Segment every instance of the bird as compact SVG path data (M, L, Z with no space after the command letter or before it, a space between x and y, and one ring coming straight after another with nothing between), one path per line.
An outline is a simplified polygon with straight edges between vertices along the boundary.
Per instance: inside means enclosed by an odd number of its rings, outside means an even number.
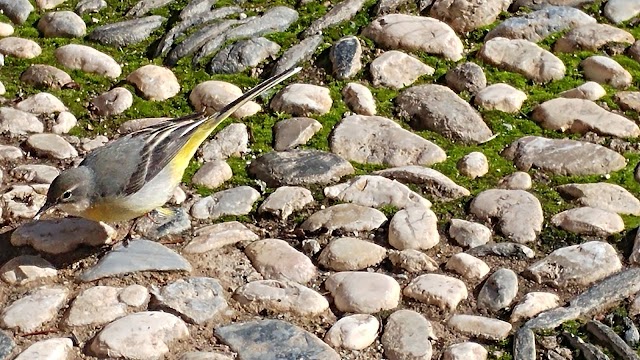
M283 72L266 80L236 99L214 114L208 115L203 111L163 122L128 134L90 152L79 165L61 172L53 181L48 190L45 202L35 215L33 220L37 220L48 210L56 208L70 215L100 222L123 222L138 218L162 207L171 197L174 190L179 184L190 161L199 147L220 123L246 103L300 71L300 66Z

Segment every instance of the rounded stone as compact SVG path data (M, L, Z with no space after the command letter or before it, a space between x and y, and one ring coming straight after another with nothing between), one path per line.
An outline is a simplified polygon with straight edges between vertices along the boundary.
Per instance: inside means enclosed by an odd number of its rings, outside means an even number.
M333 296L335 305L339 310L344 312L363 313L369 314L396 308L400 300L400 286L396 280L389 276L377 273L361 272L340 272L329 276L325 283L325 287Z
M285 112L297 116L308 116L313 114L322 115L330 111L333 102L328 88L309 84L290 84L274 96L271 102L270 106L274 111L281 112Z
M377 318L368 314L354 314L339 319L326 333L324 339L329 345L335 348L341 348L349 350L362 350L368 347L376 340L380 324Z
M386 256L386 249L374 243L359 239L346 237L336 239L330 242L320 254L318 260L319 264L331 270L340 271L360 270L379 264Z
M91 106L97 115L104 116L109 116L121 114L133 105L133 96L130 91L122 87L116 87L94 98L91 102Z
M196 85L189 96L189 100L198 112L206 109L207 113L213 113L220 110L227 105L243 94L241 89L237 86L228 82L211 80ZM233 113L231 116L235 118L241 118L253 115L259 112L262 108L257 103L250 101L245 104Z
M31 59L36 57L40 55L42 51L41 47L35 42L31 40L17 37L6 37L1 39L0 40L0 54L7 56L12 56L18 58L27 59Z
M253 242L245 248L245 252L251 261L254 267L267 279L282 280L291 280L300 283L306 283L312 280L317 274L317 270L309 258L289 245L286 241L278 239L266 239Z
M26 142L27 146L35 152L38 156L56 159L67 159L77 157L78 154L74 147L63 138L56 134L44 133L46 134L34 134L29 137Z
M490 269L488 265L484 261L466 253L458 253L451 257L446 264L445 268L465 278L473 280L480 279L489 273Z
M463 175L468 177L472 179L483 176L488 173L489 169L488 159L483 153L479 152L471 152L460 159L457 165L458 171Z
M86 33L86 25L80 16L71 11L59 11L57 12L53 12L45 13L40 19L38 23L38 30L43 33L44 37L63 37L72 38L83 37Z
M501 268L496 271L488 278L478 294L477 300L478 308L496 312L507 307L512 303L516 296L518 291L518 279L516 274L511 269Z
M178 94L180 90L180 86L175 75L171 70L161 66L153 65L146 65L139 68L127 76L126 80L136 86L136 87L146 99L154 101L162 101L170 98Z

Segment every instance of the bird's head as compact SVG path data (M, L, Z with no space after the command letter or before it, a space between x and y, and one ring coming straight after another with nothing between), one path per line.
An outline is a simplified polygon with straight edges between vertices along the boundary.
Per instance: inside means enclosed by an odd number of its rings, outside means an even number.
M86 167L82 166L66 170L56 177L49 187L45 204L41 208L34 217L35 221L50 208L57 208L72 215L80 215L91 206L91 190L93 189L94 179L90 169Z

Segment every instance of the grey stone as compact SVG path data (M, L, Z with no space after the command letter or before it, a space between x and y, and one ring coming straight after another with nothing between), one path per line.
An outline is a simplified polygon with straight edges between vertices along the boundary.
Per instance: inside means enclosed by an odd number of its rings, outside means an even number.
M59 11L57 12L50 12L43 15L38 22L38 30L46 37L59 37L74 38L83 37L86 33L86 25L80 16L71 11Z
M359 39L354 36L349 36L340 39L333 44L330 51L330 57L333 67L333 72L337 79L348 79L356 75L362 67L361 59L362 53L362 48ZM364 1L356 0L362 3Z
M297 116L308 116L312 114L322 115L328 113L332 107L333 101L330 95L330 90L326 87L318 86L309 84L295 83L287 86L276 94L271 101L270 106L274 111L281 112L285 112Z
M176 0L139 0L126 14L126 16L140 17L155 9L162 7L171 3Z
M42 133L44 130L44 126L36 116L27 112L7 107L0 107L0 133L7 134L11 136L24 135L28 133Z
M636 111L640 110L640 92L632 91L617 91L614 96L614 101L624 110L632 110Z
M410 310L398 310L388 317L381 340L385 356L390 360L403 360L407 359L418 360L430 360L432 357L432 348L430 340L435 338L433 328L431 324L424 316L417 312Z
M172 235L180 234L187 230L191 229L191 222L185 209L181 208L170 209L168 213L159 213L155 214L151 213L148 216L141 218L136 222L135 227L136 232L140 233L143 237L155 240Z
M248 186L241 186L227 190L220 191L199 200L192 206L190 212L193 217L197 219L216 219L222 216L229 215L245 215L251 212L253 205L258 199L260 195L258 191Z
M82 291L74 300L64 317L64 321L65 325L73 327L90 325L99 326L110 322L125 315L136 307L146 306L149 299L148 289L140 285L131 285L125 288L106 286L93 286Z
M49 165L39 164L26 164L22 165L18 165L9 172L11 176L19 180L26 182L44 183L49 184L59 175L60 171L55 167Z
M589 285L617 272L621 269L622 265L614 248L607 243L596 241L591 241L578 245L574 245L561 248L554 251L546 257L532 265L526 270L525 275L530 278L539 283L549 284L558 287L563 287L577 285Z
M374 243L356 238L344 237L332 240L323 250L318 257L318 263L326 268L336 271L347 271L362 270L378 264L385 259L387 253L385 248Z
M397 13L396 9L410 2L407 0L379 0L376 4L374 9L376 15L383 15L391 13ZM420 12L425 8L421 7L420 6ZM428 2L432 2L431 0Z
M305 220L300 226L302 230L312 232L318 231L323 229L330 233L336 230L348 232L363 231L368 231L376 229L388 220L386 216L378 210L354 204L338 204L319 211L315 213Z
M591 236L599 236L604 237L618 233L624 230L624 221L617 213L592 207L579 207L561 212L553 216L551 219L552 224L565 230L577 234Z
M317 270L309 258L289 245L286 241L278 239L265 239L253 242L245 248L245 253L250 260L255 269L261 273L265 279L284 280L289 280L304 284L314 279L317 274Z
M631 74L615 60L605 56L599 56L595 55L583 60L580 64L584 72L585 78L603 84L607 84L619 89L623 89L629 87L634 79Z
M486 87L487 80L482 67L472 62L465 62L448 71L445 76L446 84L453 90L458 93L465 91L473 94Z
M34 58L38 56L42 53L42 48L33 40L16 37L11 36L11 37L0 38L0 54L6 56L10 56L22 59L30 59Z
M8 357L12 352L15 347L15 343L11 336L6 332L4 331L0 331L0 359L7 359Z
M390 50L385 52L372 61L369 68L374 86L380 86L389 87L395 89L399 89L412 84L419 78L424 75L432 75L436 70L414 57L397 50Z
M422 191L434 197L444 201L453 200L470 195L469 190L457 184L452 180L438 171L428 167L413 165L409 165L379 170L372 174L382 176L405 183L409 183L419 186Z
M403 128L393 120L377 116L369 116L356 115L346 117L335 127L330 139L331 151L347 160L367 164L380 164L392 166L415 165L429 166L444 161L446 157L445 151L433 143Z
M423 51L430 54L434 54L443 55L447 60L457 61L462 58L463 48L462 42L451 28L446 24L438 20L428 17L415 16L402 14L388 14L375 19L362 31L362 35L371 39L382 47L392 49L398 49L410 51Z
M597 320L591 320L586 324L585 329L599 340L611 347L618 356L623 359L631 359L635 360L640 359L636 351L626 344L622 338L616 334L614 330Z
M518 73L529 79L540 83L544 83L564 78L566 70L564 63L557 57L550 52L542 48L529 40L517 39L510 39L502 37L496 37L486 41L478 53L478 56L490 64L504 70L511 71Z
M482 220L489 221L497 217L497 225L499 230L509 239L522 243L535 241L539 232L541 231L544 219L541 205L538 199L532 194L522 190L489 189L482 192L475 197L470 206L470 212Z
M238 354L241 359L246 360L296 360L300 359L317 360L336 360L340 359L339 355L325 343L314 335L290 323L280 320L265 319L241 323L237 323L216 328L213 334Z
M184 20L195 16L199 16L206 13L211 10L212 6L218 1L216 0L191 0L181 11L179 15L179 20Z
M311 191L302 187L293 187L283 186L278 188L271 194L267 198L260 206L258 210L261 214L267 212L282 219L286 219L295 211L301 210L307 205L314 201Z
M635 17L640 13L640 2L633 0L610 0L605 4L604 9L604 15L610 20L615 23L620 23L626 21Z
M314 35L329 27L350 19L360 11L365 3L365 0L343 0L321 17L315 20L303 33L303 37Z
M635 42L633 35L622 29L606 24L595 23L582 25L574 28L556 41L554 48L554 52L569 52L585 50L590 51L595 51L612 44L625 44L627 47Z
M121 67L112 57L93 48L88 46L76 44L69 44L56 49L54 55L59 63L71 69L79 69L85 72L94 73L114 78L121 76Z
M431 202L427 200L417 193L408 188L407 186L395 181L384 177L372 175L363 175L351 179L347 182L325 188L324 193L327 198L333 199L344 202L354 203L359 205L373 207L377 208L389 205L402 209L417 207L421 209L426 209L431 206Z
M532 12L522 16L509 18L491 30L485 37L485 41L498 37L504 37L514 39L522 39L534 42L538 42L555 33L570 29L582 25L596 23L596 19L575 8L563 6L548 6L542 9Z
M599 145L580 141L565 139L552 139L535 136L525 136L512 143L503 153L506 158L513 161L517 168L522 171L527 171L533 167L549 173L560 175L600 175L619 170L625 167L626 161L624 157L616 152Z
M223 185L226 181L231 179L233 175L231 167L227 163L226 161L220 160L215 160L204 164L196 171L191 180L193 184L209 188L210 189L215 189Z
M444 0L438 0L433 3L429 15L450 25L453 29L459 33L466 33L490 24L496 20L502 11L506 11L513 0L493 0L480 2L469 0L458 1Z
M74 83L71 77L64 71L49 65L36 64L30 66L21 74L20 79L23 82L29 85L40 88L48 88L59 89L65 87Z
M177 314L189 323L202 325L220 316L227 310L228 306L223 289L218 280L207 277L191 277L184 279L180 279L169 284L154 292L153 305L160 308L169 309L172 313Z
M292 46L283 53L277 61L271 73L271 76L281 73L302 63L309 60L323 41L323 35L313 35L302 40L298 43Z
M455 314L449 320L447 324L451 328L465 335L490 340L503 340L508 336L512 328L511 324L497 319L489 318L480 316Z
M342 89L342 94L345 102L349 108L357 114L370 116L376 114L376 102L370 90L366 86L356 83L350 83Z
M253 68L257 66L263 61L274 56L279 52L280 48L278 44L263 37L259 37L251 39L241 40L227 47L216 54L212 60L209 68L212 74L229 74L241 72L249 68Z
M0 0L0 10L13 22L17 24L23 24L27 19L29 15L34 9L33 5L27 0Z
M239 123L233 123L223 129L216 134L213 139L205 143L202 147L202 159L206 162L220 160L225 160L230 157L240 157L249 151L249 135L247 125Z
M531 9L538 10L551 5L554 6L566 6L575 7L579 8L580 6L585 5L596 2L596 0L515 0L511 6L513 10L518 10L522 7L527 7Z
M318 150L293 150L286 152L279 152L273 151L259 157L250 164L249 168L249 172L257 177L261 180L266 182L268 186L275 187L285 185L298 185L325 184L336 181L344 176L352 174L354 170L352 166L349 162L334 154Z
M493 136L492 132L484 122L479 113L450 89L442 85L429 84L412 87L402 91L396 100L400 111L406 116L412 119L412 127L419 130L429 130L434 131L450 139L471 143L481 143L489 140Z
M257 241L259 237L244 225L236 221L230 221L203 227L196 230L193 239L182 249L186 253L202 253L218 249L224 246L231 245L241 242Z
M274 127L274 150L281 151L297 147L297 146L306 144L309 139L322 128L322 124L318 121L314 119L303 117L295 117L288 119L282 120L276 123Z
M303 316L316 316L326 313L329 308L329 304L326 298L318 292L292 281L284 280L260 280L251 282L236 289L234 293L233 297L244 309L256 314L260 314L265 311Z
M67 159L77 157L78 154L74 147L63 138L57 134L45 133L43 134L33 134L27 139L26 144L37 156L42 157L56 159Z
M182 360L234 360L235 356L226 353L216 352L192 351L191 352L183 353L179 359Z
M167 20L166 18L156 15L140 18L104 25L96 28L87 36L91 40L96 41L104 45L123 47L138 43L146 39Z
M96 13L108 6L105 0L79 0L75 8L75 12L81 15L88 13Z
M396 280L387 275L371 272L350 272L348 271L335 273L328 277L324 286L330 292L334 299L334 303L337 309L344 312L371 314L386 310L390 310L396 308L399 304L401 296L400 286Z
M98 246L112 243L117 234L115 230L108 225L79 218L62 218L64 219L46 220L41 220L27 223L17 228L11 235L11 244L14 246L22 246L29 245L39 251L52 254L59 254L72 251L82 244L93 246Z
M496 312L509 306L510 306L518 293L518 277L511 269L501 268L496 271L491 275L487 279L479 292L477 300L479 308L488 310L492 312Z
M490 229L481 224L459 219L451 219L449 229L449 235L459 246L473 248L483 245L491 241L492 234Z
M530 248L522 244L507 242L502 242L500 243L491 243L477 246L465 251L469 254L475 256L488 256L488 255L504 257L511 257L519 259L531 259L535 257L535 252Z
M192 268L188 261L170 249L159 243L143 239L137 239L129 242L127 247L121 245L116 247L106 255L94 266L84 271L79 277L80 280L86 282L93 281L98 279L130 273L145 271L183 271L190 272Z

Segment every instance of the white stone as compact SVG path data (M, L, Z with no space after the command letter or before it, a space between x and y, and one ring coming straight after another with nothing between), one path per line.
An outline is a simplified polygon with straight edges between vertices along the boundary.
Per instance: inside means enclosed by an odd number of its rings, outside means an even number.
M449 319L448 324L449 327L465 335L477 337L483 339L500 341L505 339L509 334L512 328L511 324L497 319L489 318L480 316L456 314Z
M143 305L148 301L149 297L147 289L139 285L132 285L124 289L119 287L103 286L97 286L91 287L82 291L73 302L64 319L66 325L71 326L84 326L88 325L99 326L110 322L125 315L132 310L130 307ZM135 298L143 298L143 302ZM123 293L125 300L121 299ZM133 305L128 304L127 301L133 303Z
M15 246L31 245L36 250L52 254L59 254L71 251L75 249L82 244L93 246L98 246L112 243L118 232L108 225L79 218L68 218L66 219L42 220L25 224L17 228L11 235L11 244Z
M73 355L73 341L69 338L52 338L40 341L39 341L31 345L17 356L14 360L65 360L70 359Z
M30 96L16 105L16 109L35 114L47 114L63 112L68 110L61 100L49 93L45 92L41 92Z
M560 93L559 96L566 98L575 98L594 101L599 99L606 95L606 90L598 83L594 81L588 81L583 84L577 87Z
M380 311L394 309L399 305L401 295L400 290L400 286L396 280L387 275L377 273L361 272L338 272L328 277L325 283L325 287L333 296L335 305L340 311L347 312L372 314Z
M65 134L69 132L73 128L77 125L77 118L72 113L65 111L60 112L56 118L55 123L52 127L52 132L55 134Z
M127 76L126 80L135 85L137 89L141 92L146 99L153 101L164 101L178 94L180 90L180 86L176 77L171 70L161 66L150 64L139 68Z
M400 209L419 208L427 209L431 206L431 202L412 190L408 187L400 182L376 175L361 175L343 183L324 188L324 195L328 198L344 202L348 202L360 205L378 208L387 205L391 205Z
M439 274L424 274L413 279L403 291L404 295L429 305L435 305L443 310L450 311L455 310L459 302L467 298L468 295L466 285L461 280L451 277Z
M459 253L452 256L447 262L445 268L465 278L472 280L482 279L486 275L489 273L490 269L488 265L484 261L466 253Z
M314 201L311 191L302 187L297 187L283 186L278 188L271 194L267 198L260 206L258 210L261 213L270 213L282 219L286 219L295 211L301 210L306 206Z
M386 248L371 242L355 238L344 237L332 240L323 250L318 258L318 263L326 268L336 271L346 271L361 270L376 265L386 258Z
M266 279L285 280L291 280L300 283L306 283L312 280L317 274L317 270L309 258L289 245L286 241L278 239L266 239L253 242L245 248L245 252L251 261L253 265Z
M203 186L212 189L218 188L220 186L226 181L232 178L233 174L231 168L226 161L218 160L219 161L208 162L203 165L194 175L192 178L192 183L196 185Z
M527 97L527 96L524 92L504 83L489 85L477 92L474 101L476 105L488 110L497 110L508 113L518 113Z
M396 50L391 50L384 53L371 62L370 67L370 71L372 78L372 82L374 86L380 86L389 87L395 89L399 89L412 84L420 77L424 75L433 75L435 69L423 63L419 59Z
M485 226L481 224L460 219L450 219L449 235L459 246L473 248L487 243L491 241L492 235L491 230Z
M17 58L26 59L30 59L34 58L38 56L42 53L42 48L35 42L33 40L16 37L6 37L0 39L0 54L7 56L12 56Z
M189 99L197 111L205 110L210 114L220 110L227 105L243 94L242 90L237 86L228 82L211 80L196 85L189 96ZM241 118L253 115L261 111L261 106L251 100L234 112L231 116L235 118Z
M585 78L603 84L608 84L618 89L624 89L631 85L633 80L632 75L617 62L609 57L596 55L583 60L580 64L584 72Z
M202 253L218 249L224 246L231 245L239 242L254 241L260 238L244 225L236 221L231 221L207 226L197 229L192 239L185 247L183 251L187 253Z
M0 23L0 37L6 37L12 35L14 31L14 29L12 25L7 23L1 22Z
M376 114L376 102L369 88L361 84L355 83L349 83L343 88L342 93L345 102L349 108L357 114L371 116Z
M518 305L515 306L511 314L510 322L514 323L531 318L544 311L558 307L560 304L560 298L556 294L545 292L530 292L525 295Z
M471 152L460 159L457 164L457 168L459 172L463 175L468 177L472 179L483 176L487 174L489 170L489 166L487 157L481 152Z
M98 74L113 78L118 78L121 74L121 67L112 57L93 48L88 46L76 44L69 44L56 49L54 54L58 62L71 69L78 69L85 72Z
M14 258L5 263L0 269L0 277L6 282L10 284L22 285L42 278L54 277L57 275L57 271L53 265L39 256L27 255L23 255Z
M339 319L326 333L324 339L329 345L337 349L342 348L349 350L362 350L368 347L376 340L380 324L376 317L368 314L354 314Z
M285 112L297 116L308 116L313 114L322 115L329 112L333 103L329 89L325 87L315 85L295 83L287 86L275 95L270 104L271 109L278 112Z
M580 207L567 210L557 214L551 218L551 223L555 226L576 234L600 236L607 236L621 232L625 228L623 219L616 213L606 210L590 207Z
M44 133L42 134L34 134L29 137L26 142L27 146L33 150L38 156L56 159L66 159L78 157L78 151L62 137L56 134L48 133Z
M22 332L33 332L49 321L53 320L57 316L58 310L64 306L68 295L68 290L64 288L57 288L41 287L24 296L5 307L0 316L0 324L3 328L12 329L17 329Z
M325 313L329 308L329 304L325 297L311 289L292 281L284 280L259 280L251 282L236 289L233 298L245 309L254 313L260 313L265 310L267 310L278 313L287 313L302 316L315 316Z
M389 224L389 229L388 240L390 245L397 249L402 250L409 249L426 250L438 245L440 238L437 226L437 219L435 213L431 210L420 206L416 206L398 211L393 217Z
M471 342L464 342L449 346L445 351L443 355L443 360L486 360L488 355L488 351L481 345L477 343Z

